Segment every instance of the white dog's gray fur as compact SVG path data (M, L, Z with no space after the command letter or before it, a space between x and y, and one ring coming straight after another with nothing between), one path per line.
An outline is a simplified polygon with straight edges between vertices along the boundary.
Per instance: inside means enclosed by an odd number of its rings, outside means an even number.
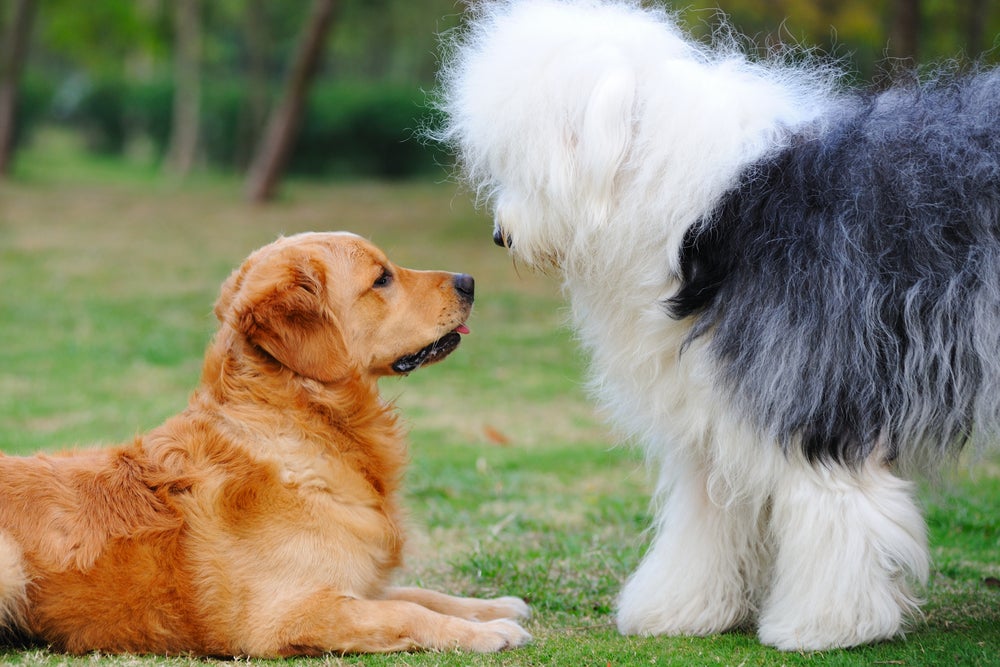
M654 541L620 596L617 625L624 633L707 635L755 622L761 641L787 651L845 647L898 636L919 608L912 584L926 580L929 567L924 525L910 483L895 476L885 442L869 443L863 461L816 460L752 422L719 383L719 357L710 350L712 334L691 338L692 318L668 318L663 307L682 287L681 255L686 233L708 217L751 165L785 149L802 128L817 135L843 104L836 70L822 66L750 61L732 44L699 45L681 33L669 13L630 2L516 0L474 4L471 25L452 40L441 77L446 126L437 137L456 146L467 181L495 211L497 234L520 262L561 272L580 339L592 358L592 390L625 435L642 443L657 477Z

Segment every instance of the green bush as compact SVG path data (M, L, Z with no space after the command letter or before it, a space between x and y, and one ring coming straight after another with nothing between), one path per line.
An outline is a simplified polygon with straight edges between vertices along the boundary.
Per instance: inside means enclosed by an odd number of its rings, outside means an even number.
M50 111L54 90L53 85L45 79L33 76L27 76L23 80L19 91L16 122L14 133L14 147L27 143L34 128L46 120Z
M297 140L287 166L290 172L302 175L401 178L440 171L443 154L419 139L419 129L433 123L433 111L426 106L424 92L416 86L372 84L321 83L314 88L307 104ZM172 82L165 79L139 83L110 78L92 81L64 120L86 133L88 149L103 153L122 154L130 141L140 136L148 138L161 159L169 143L173 89ZM239 81L204 82L201 103L201 151L209 167L229 170L245 168L261 132L251 126L246 86Z
M315 174L360 174L385 178L399 178L435 170L440 157L419 139L419 129L432 122L431 110L424 103L424 94L420 89L395 86L346 85L325 85L313 91L289 167L293 172Z
M91 84L76 108L71 110L68 119L79 127L85 134L87 147L96 152L111 154L124 152L127 138L125 104L127 92L124 82L119 79L105 79Z
M118 77L103 77L86 81L79 96L60 103L55 119L76 128L85 135L87 149L104 154L121 154L126 150L129 141L140 135L151 139L158 153L163 153L169 136L172 98L172 86L167 82L156 80L142 83L128 82Z
M166 79L159 79L140 84L133 84L128 87L123 121L128 130L129 138L141 135L149 139L154 147L158 156L162 157L166 152L169 140L172 119L173 85L171 81Z

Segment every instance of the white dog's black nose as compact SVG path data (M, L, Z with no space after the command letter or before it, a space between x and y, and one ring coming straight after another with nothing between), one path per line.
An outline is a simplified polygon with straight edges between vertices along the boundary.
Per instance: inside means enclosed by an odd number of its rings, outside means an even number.
M493 235L493 240L496 245L500 247L511 248L510 238L506 236L500 228L496 228Z
M456 274L453 279L454 287L461 297L470 302L474 301L474 280L472 276L467 274Z

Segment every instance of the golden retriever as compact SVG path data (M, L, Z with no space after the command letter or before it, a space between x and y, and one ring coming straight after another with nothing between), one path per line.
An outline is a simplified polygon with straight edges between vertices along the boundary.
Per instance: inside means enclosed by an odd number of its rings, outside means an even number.
M392 406L379 400L378 377L406 373L444 358L457 346L473 303L473 279L468 275L407 270L392 264L380 250L356 235L344 233L308 233L281 239L253 253L225 282L214 310L221 326L207 350L201 382L185 411L125 446L63 455L0 458L0 628L76 654L89 651L240 656L263 656L428 649L486 652L524 645L531 637L514 619L528 616L528 606L518 598L467 599L414 588L390 587L389 578L402 559L403 535L397 494L407 452Z

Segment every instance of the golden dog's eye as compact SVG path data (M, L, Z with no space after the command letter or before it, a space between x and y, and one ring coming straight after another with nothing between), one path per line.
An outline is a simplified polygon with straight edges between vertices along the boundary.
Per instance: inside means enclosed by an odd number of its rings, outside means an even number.
M386 269L383 268L382 272L373 284L373 288L383 288L387 286L391 283L392 277L391 273Z

